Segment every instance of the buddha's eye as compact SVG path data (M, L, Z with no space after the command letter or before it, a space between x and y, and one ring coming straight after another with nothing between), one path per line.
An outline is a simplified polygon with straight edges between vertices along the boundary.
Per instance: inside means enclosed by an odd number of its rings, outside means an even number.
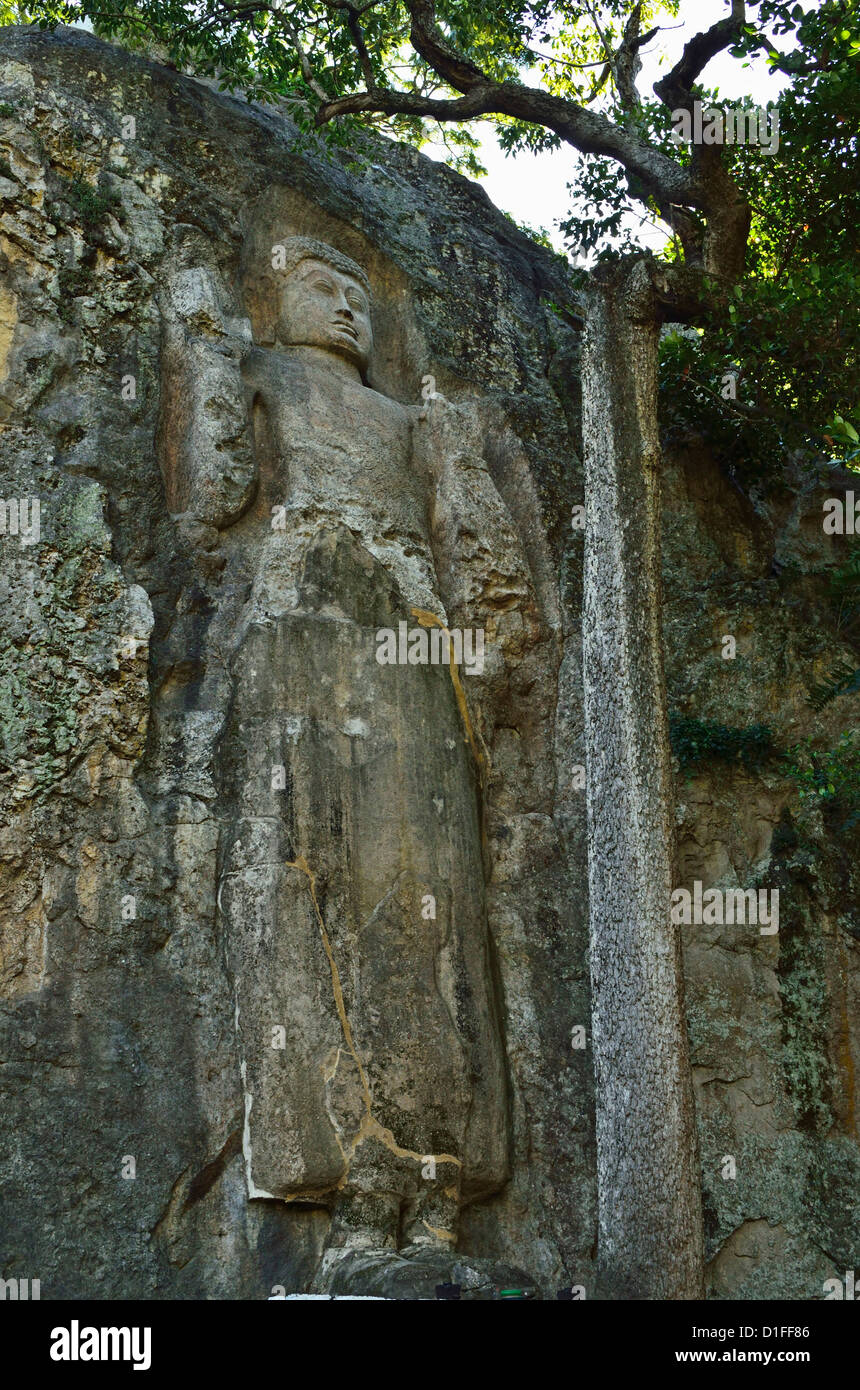
M348 292L346 297L348 302L353 309L360 313L367 313L367 306L366 302L362 296L354 292Z
M321 280L317 280L314 284L314 289L329 294L333 293L331 283L329 282Z

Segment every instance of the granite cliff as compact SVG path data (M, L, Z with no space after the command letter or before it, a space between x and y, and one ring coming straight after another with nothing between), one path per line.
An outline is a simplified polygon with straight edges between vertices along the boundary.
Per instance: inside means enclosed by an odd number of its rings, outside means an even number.
M43 1297L256 1298L312 1286L325 1250L391 1226L392 1249L413 1226L469 1261L524 1271L546 1294L573 1284L590 1293L595 1233L580 659L581 537L570 516L582 499L576 291L563 262L530 240L469 181L407 148L380 141L332 153L299 133L284 114L250 105L77 31L0 31L0 496L38 500L38 535L0 535L0 1190L0 1276L40 1278ZM805 815L779 762L704 759L677 768L679 884L780 890L780 932L717 924L683 927L711 1292L719 1298L815 1298L860 1257L857 1089L860 971L857 832ZM844 553L821 529L822 500L849 482L785 462L770 483L738 487L701 439L686 438L667 451L664 492L666 678L675 715L738 728L766 723L782 747L812 733L835 740L853 696L815 715L806 690L841 648L826 608L826 572ZM308 238L345 258L333 267L372 291L374 354L356 406L279 375L262 266L276 245ZM458 681L437 666L380 666L372 638L403 623L485 633L484 666ZM352 491L326 471L287 511L300 518L282 546L254 461L272 455L350 458L352 429L368 462ZM259 871L275 862L284 882L260 888Z

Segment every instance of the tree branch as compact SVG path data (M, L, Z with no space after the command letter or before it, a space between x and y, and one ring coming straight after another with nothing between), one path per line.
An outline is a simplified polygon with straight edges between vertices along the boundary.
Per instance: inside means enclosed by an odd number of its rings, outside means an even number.
M347 11L347 24L352 40L357 51L367 87L371 88L375 86L375 77L372 63L356 11L350 6Z
M570 60L557 57L553 55L547 55L533 48L525 47L522 51L530 58L567 67L573 70L579 71L591 68L607 67L604 61L600 59L585 63L575 63ZM654 30L651 36L658 31Z
M620 94L620 87L616 65L616 56L610 46L598 19L594 9L588 0L584 0L585 7L594 25L595 30L602 43L607 63L617 90ZM637 4L636 10L640 9Z
M551 130L580 152L612 158L641 184L643 201L652 195L659 207L674 208L673 223L693 256L682 286L676 273L663 279L670 299L678 292L685 303L691 298L689 275L704 271L727 284L742 271L750 212L719 160L685 166L650 144L637 132L575 102L517 82L497 82L457 51L438 33L433 0L405 0L412 21L410 42L416 51L459 97L444 99L369 85L368 90L326 101L315 116L318 126L345 114L407 115L432 118L438 121L461 121L486 115L507 116ZM744 0L733 0L733 16L690 41L671 76L669 91L682 91L681 82L691 82L709 59L730 42L745 18ZM640 44L637 24L625 30L625 41L632 54ZM708 221L702 230L685 209L698 208Z
M511 82L496 82L487 77L474 77L474 69L464 95L455 99L438 99L377 88L327 101L315 115L318 126L342 115L375 112L388 115L404 114L428 117L441 121L457 121L484 115L506 115L549 128L583 153L610 156L637 176L660 201L701 206L706 211L706 186L693 178L690 170L598 112L589 111L575 103L534 88Z
M703 229L696 217L687 209L676 204L660 204L660 216L672 229L673 235L677 236L683 250L685 263L689 265L700 265L702 261Z
M692 109L691 88L701 73L714 56L727 47L738 37L746 21L745 0L732 0L732 12L730 16L715 23L711 28L696 35L685 45L682 55L675 67L663 78L654 84L654 91L669 109Z
M306 83L322 103L329 101L329 95L317 80L315 76L308 56L300 41L298 34L287 15L282 12L279 16L280 21L298 56L303 77Z
M407 0L407 6L411 19L410 42L417 52L456 90L466 93L479 84L492 82L479 68L454 50L444 39L438 30L433 0Z
M616 68L615 75L619 94L624 105L631 111L640 106L641 100L636 84L636 78L642 66L638 50L659 32L659 26L653 27L644 34L640 34L641 12L641 4L637 4L631 14L625 27L623 38L615 56Z

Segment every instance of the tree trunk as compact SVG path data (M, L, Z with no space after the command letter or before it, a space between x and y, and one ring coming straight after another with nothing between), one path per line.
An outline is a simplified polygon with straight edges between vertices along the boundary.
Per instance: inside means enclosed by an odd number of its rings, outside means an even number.
M660 315L647 260L596 272L585 335L583 373L586 522L583 626L591 960L599 1218L598 1291L605 1298L685 1299L703 1296L703 1255L700 1175L685 1021L679 931L669 923L674 871L674 811L661 633L660 512L660 457L657 424L657 355Z

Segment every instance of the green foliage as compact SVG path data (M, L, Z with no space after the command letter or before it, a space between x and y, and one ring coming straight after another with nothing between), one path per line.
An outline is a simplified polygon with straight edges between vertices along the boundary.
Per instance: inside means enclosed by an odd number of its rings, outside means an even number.
M815 710L820 711L839 696L860 690L860 668L855 668L854 664L841 658L831 669L821 682L814 684L809 691L809 702Z
M828 600L835 617L836 630L851 642L856 639L860 625L860 542L856 541L847 559L841 566L829 571ZM818 712L840 696L860 691L860 666L842 656L832 666L823 679L810 687L809 702Z
M746 767L750 771L759 771L774 754L773 732L767 725L753 724L745 728L729 727L716 722L678 715L669 715L670 738L673 751L683 771L689 772L702 764L714 760Z
M836 612L836 620L837 630L853 631L860 622L860 541L855 540L848 558L843 565L830 571L829 580L829 599Z
M88 183L79 174L70 179L63 179L62 193L58 200L54 200L52 210L55 220L59 215L56 202L64 202L72 208L75 217L85 231L101 225L108 213L113 212L122 204L119 195L113 191L103 192L93 185Z
M855 311L860 295L860 272L847 264L808 268L808 275L788 276L784 281L751 275L737 287L725 317L714 314L704 320L701 336L669 335L661 345L660 382L665 426L669 429L692 428L705 435L719 455L749 472L760 472L790 449L801 448L816 456L825 455L843 466L851 466L860 457L854 424L842 416L847 389L851 393L853 418L860 424L860 318ZM733 388L725 385L728 373L734 377Z
M757 477L778 472L783 468L785 452L790 443L805 442L814 447L812 433L798 428L795 422L780 423L756 411L745 401L723 396L726 376L734 377L736 391L741 395L741 370L736 360L724 356L721 348L703 333L669 333L661 341L658 380L660 414L667 442L690 432L705 437L712 452L733 473L747 477Z
M703 432L727 462L754 474L779 465L785 450L800 447L848 466L860 459L860 283L860 182L856 177L860 123L860 23L855 6L828 0L810 12L798 5L764 3L734 55L744 59L767 48L762 21L770 21L776 42L789 49L784 62L771 53L770 62L792 79L779 99L779 149L768 156L749 144L725 145L723 163L752 207L746 269L728 302L702 321L699 342L663 343L661 408L666 428ZM577 195L578 208L561 226L571 242L608 259L642 245L634 218L642 225L659 219L660 209L612 160L582 155L571 188ZM645 100L635 116L636 127L653 146L683 165L689 162L689 149L672 144L670 113L661 104ZM721 399L721 380L730 369L737 372L737 401ZM718 93L701 87L698 93L704 104L726 108ZM663 255L672 262L683 258L679 241L673 240ZM616 119L625 115L615 103Z
M92 287L92 273L90 268L84 265L76 268L62 268L58 273L58 288L59 294L58 313L60 318L65 322L70 323L74 322L74 309L73 302L75 298L87 294Z
M54 27L59 24L68 24L75 21L81 8L77 5L65 3L61 0L40 0L36 4L16 3L12 0L0 0L0 25L17 25L34 24L42 28Z
M119 195L115 191L103 192L76 175L70 182L65 194L66 200L70 203L84 228L91 228L101 224L107 214L120 205Z
M796 786L802 803L819 805L828 811L830 820L839 831L846 831L860 824L860 742L856 731L844 731L835 747L828 750L817 749L811 737L791 747L786 753L786 772Z
M841 450L842 462L847 467L857 467L860 472L860 464L855 463L860 457L860 435L852 423L845 420L839 413L834 413L833 418L827 423L823 437L833 450Z
M748 147L734 146L727 164L754 207L746 274L734 289L726 310L703 320L703 334L697 344L664 344L662 375L665 415L669 425L693 425L707 434L712 425L718 444L732 457L745 457L754 469L769 450L801 447L849 466L860 458L860 318L855 309L860 296L860 183L856 178L857 130L860 125L860 83L855 79L850 99L838 83L816 92L814 102L791 90L780 99L780 148L776 155L751 158ZM737 401L720 400L720 382L727 371L736 370ZM832 109L824 107L828 92L838 104Z

